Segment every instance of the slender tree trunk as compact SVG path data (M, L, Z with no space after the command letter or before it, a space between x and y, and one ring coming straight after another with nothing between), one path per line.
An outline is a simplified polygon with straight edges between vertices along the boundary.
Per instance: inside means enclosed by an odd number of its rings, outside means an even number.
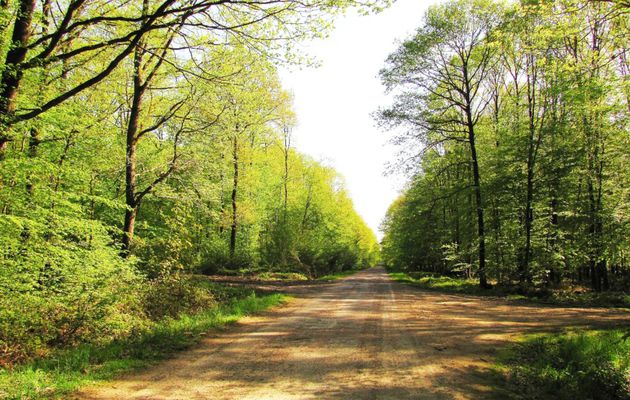
M535 128L532 121L530 120L528 151L526 167L527 168L526 179L526 194L524 216L525 241L519 265L519 281L522 288L531 281L530 275L531 243L533 219L533 199L534 185L533 181L534 177L534 132Z
M549 273L549 279L548 284L559 285L562 280L562 270L567 268L562 268L562 263L558 262L556 254L560 252L559 243L559 205L560 179L560 168L552 157L552 161L549 165L547 172L550 176L549 181L549 207L550 211L549 218L550 225L548 238L550 258ZM558 153L557 136L559 131L564 128L561 124L563 117L562 111L559 112L558 108L560 103L560 99L557 95L550 102L551 107L550 112L551 119L549 133L549 148L552 156Z
M283 205L284 217L284 222L285 224L287 219L288 197L288 190L289 168L289 154L291 143L291 139L289 130L285 127L284 134L284 174L283 178L284 194L284 201Z
M550 222L551 226L550 241L549 247L553 255L558 251L558 214L558 202L556 186L555 182L552 183L550 204ZM553 257L550 267L550 282L557 286L561 281L561 276L556 264Z
M219 176L220 182L220 189L221 187L220 194L220 215L223 216L226 208L226 204L224 192L225 184L225 173L224 169L225 163L225 155L222 151L221 156L221 161L220 178ZM225 229L222 217L219 223L219 233L221 237Z
M487 281L486 271L485 238L484 213L480 183L480 176L476 149L474 129L473 125L469 122L469 140L472 164L473 172L473 182L476 205L478 232L479 247L478 251L479 263L478 273L480 286L484 288L489 288L490 286Z
M451 202L451 209L453 210L454 218L454 237L453 239L457 247L458 251L460 250L461 246L461 240L460 217L460 208L457 203L457 195L452 197ZM455 182L460 182L460 170L459 165L456 169L456 177Z
M237 235L238 221L237 215L238 211L237 206L237 201L239 178L239 169L238 146L238 142L237 133L235 133L233 140L233 149L232 153L233 161L233 185L231 198L232 206L232 221L230 235L230 242L229 247L230 257L233 261L235 255Z
M593 288L598 291L608 289L607 261L604 257L604 250L603 223L601 215L602 209L602 188L604 161L604 134L599 123L603 117L597 110L602 101L601 95L588 92L588 98L595 111L593 116L585 119L587 123L585 124L588 147L587 162L588 171L587 178L587 187L589 199L590 216L591 250L589 265L592 275L591 280ZM592 81L600 78L600 31L601 27L599 19L593 19L591 27L591 59L590 72ZM594 5L598 10L598 15L601 10L599 5Z
M283 264L287 264L292 245L292 239L289 231L288 216L288 193L289 171L289 156L291 145L291 138L289 128L285 127L284 130L284 146L283 150L284 156L283 192L283 205L282 228L280 239L281 240L280 247L281 252L280 261Z
M144 94L146 86L142 83L142 60L144 51L139 45L134 52L133 94L126 134L126 157L125 180L125 193L126 209L124 222L122 243L123 247L123 256L129 256L134 234L134 229L139 205L136 195L137 183L136 160L138 137L139 123Z
M136 200L136 158L137 144L135 140L135 136L128 135L127 139L126 156L125 190L126 208L124 221L123 236L122 240L123 248L123 255L128 256L131 248L131 244L133 240L134 233L135 221L137 215L138 207Z
M481 189L479 168L476 145L475 128L475 124L472 113L472 105L470 81L468 74L467 65L464 65L462 70L465 86L465 105L466 123L472 168L474 193L476 205L478 242L479 240L478 253L479 264L478 269L479 283L482 288L491 288L487 281L486 268L484 210L483 205Z
M495 256L495 263L498 267L497 280L500 285L503 281L503 250L501 245L502 229L502 224L500 206L502 199L502 193L500 189L495 195L495 198L492 205L491 214L493 218L493 229L495 246L494 250ZM497 154L496 159L495 169L499 171L503 170L503 165L502 158L498 156L500 151L501 143L500 139L501 134L499 129L500 125L500 108L501 104L500 99L500 90L498 80L494 84L493 106L494 132L494 142L496 154Z
M532 234L534 215L533 205L534 189L534 176L537 152L541 137L537 129L538 121L542 122L543 117L539 115L537 89L538 74L535 56L528 54L526 63L527 77L527 95L528 129L527 156L526 165L526 193L524 217L525 241L519 266L519 281L522 289L531 283L531 277L530 268L532 253Z
M307 191L307 196L306 200L302 217L301 226L301 231L303 232L306 227L306 225L309 209L311 204L312 196L312 185L309 185Z

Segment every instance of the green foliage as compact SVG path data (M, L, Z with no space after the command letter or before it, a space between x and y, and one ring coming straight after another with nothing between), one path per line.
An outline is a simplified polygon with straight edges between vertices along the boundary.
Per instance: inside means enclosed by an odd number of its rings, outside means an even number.
M204 281L197 281L175 275L167 275L161 278L148 282L143 289L144 297L142 300L146 315L153 320L158 321L167 317L175 318L184 313L197 313L215 305L215 301L211 287L201 284Z
M73 7L52 7L46 19L38 7L33 17L25 64L14 98L0 101L0 350L0 365L10 367L72 347L99 345L127 339L165 319L206 310L231 294L189 274L236 270L295 274L294 279L372 264L379 250L374 235L356 213L336 173L283 144L283 134L295 124L290 95L282 89L274 61L293 58L286 41L321 34L330 25L319 18L352 5L346 1L302 3L298 9L239 5L221 17L231 27L227 33L197 29L179 37L191 14L180 9L183 3L165 2L170 10L148 24L159 23L146 32L125 36L138 27L120 15L137 17L144 7L148 16L157 11L157 3L132 1L118 8L106 1L84 3L77 12ZM8 43L19 2L11 2L2 11L0 83L8 83L7 69L15 69L5 50L20 43ZM96 75L120 53L116 67L91 84L64 98L73 90ZM50 44L52 52L33 64L28 62ZM133 38L141 39L135 52L117 53L128 45L134 51ZM125 37L123 47L107 45L115 37ZM65 99L43 110L39 107L60 96ZM53 25L61 41L50 43ZM133 229L126 224L132 211L135 215ZM102 43L96 53L85 43ZM113 18L103 31L100 18ZM129 137L132 121L136 121L135 134ZM69 54L69 59L56 59L60 53ZM305 10L319 10L316 18ZM182 46L191 46L184 58ZM282 187L288 192L285 207Z
M334 171L283 145L283 134L295 124L290 95L281 88L276 62L298 63L305 61L293 46L298 39L320 37L330 29L332 16L354 5L364 12L380 10L389 1L282 1L271 4L235 4L172 2L95 0L91 1L63 1L56 7L47 2L11 1L0 7L0 368L0 398L44 397L67 392L83 382L102 378L155 359L186 344L207 329L281 300L277 297L246 297L228 306L220 305L243 296L240 289L222 288L192 273L243 270L274 273L273 277L297 279L373 263L378 250L375 237L355 212Z
M345 271L334 274L325 275L318 278L318 280L325 281L332 281L344 278L352 275L356 273L358 271L354 270L347 270L349 271Z
M266 271L256 275L256 279L267 280L290 281L303 281L308 280L308 277L303 274L299 273L291 272L274 272Z
M609 307L630 308L630 296L624 292L615 292L611 291L605 292L578 291L574 292L562 289L531 291L524 295L518 286L495 286L489 290L480 287L474 279L461 278L445 276L430 272L397 272L393 271L389 273L392 278L400 282L407 283L425 289L480 296L500 297L510 300L525 300L557 305L587 307Z
M0 272L0 363L5 365L28 358L34 354L45 352L52 347L72 345L83 342L97 342L127 336L143 326L142 304L135 295L140 289L141 280L130 263L121 260L116 249L110 246L111 239L102 225L95 221L70 219L50 216L50 221L40 224L26 218L12 218L0 234L4 244Z
M559 289L571 294L576 286L590 286L593 291L627 291L629 279L630 228L628 186L629 168L628 123L627 66L615 61L627 46L618 40L627 30L627 14L620 5L578 1L506 4L490 1L450 1L430 8L417 32L389 57L381 74L384 85L394 94L394 104L378 113L379 122L386 128L397 127L395 141L402 145L406 162L402 166L413 173L404 193L391 205L384 221L383 260L389 267L406 272L423 271L454 277L479 278L483 245L486 277L509 290L515 286L524 295ZM478 162L479 183L475 183L474 162ZM474 125L474 142L468 117L472 113ZM461 68L468 59L468 69ZM476 159L471 154L474 146Z
M422 288L456 293L482 295L500 295L495 291L490 291L480 288L476 281L472 279L453 278L445 276L439 276L429 273L411 273L407 274L402 272L393 272L389 275L394 279L401 282L409 283Z
M532 399L554 399L623 400L630 399L630 343L627 332L616 330L544 335L529 338L511 348L500 357L500 367L507 370L511 389L515 398Z
M286 297L279 294L256 296L252 291L237 290L235 294L233 289L228 296L225 291L216 297L223 297L223 303L194 314L183 314L174 319L167 318L131 337L101 345L93 344L85 344L73 349L57 351L46 358L38 359L11 369L0 370L0 397L8 399L41 399L64 396L81 386L90 383L110 379L117 375L154 363L190 346L201 339L209 329L218 328L234 322L243 316L258 312L286 301ZM215 286L216 291L222 291Z

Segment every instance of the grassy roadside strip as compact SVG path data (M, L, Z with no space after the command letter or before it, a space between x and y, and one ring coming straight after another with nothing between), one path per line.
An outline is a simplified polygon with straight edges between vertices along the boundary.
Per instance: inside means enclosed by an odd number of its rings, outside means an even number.
M58 353L49 357L19 366L12 370L0 370L0 399L37 399L60 398L87 384L111 379L120 374L149 365L189 346L199 341L208 330L224 327L235 322L240 318L286 302L289 297L278 294L258 296L252 292L249 296L233 300L203 312L192 315L184 315L176 319L167 319L156 324L151 328L127 340L114 342L103 346L85 345Z
M494 287L489 290L480 288L476 280L438 276L421 275L416 278L404 272L394 272L390 271L389 275L395 280L425 289L452 293L499 298L516 301L523 301L566 306L587 307L607 307L630 308L630 295L618 292L605 292L599 293L591 292L576 294L564 292L553 292L543 295L535 295L527 296L515 293L508 288Z
M354 270L349 270L323 276L317 278L317 280L322 281L332 281L337 280L353 275L361 270L357 269L352 269Z
M581 399L604 400L630 400L630 343L629 332L620 330L600 331L585 331L525 336L520 342L505 349L498 355L496 367L498 373L507 377L504 388L510 399L549 399L568 400Z
M241 276L251 276L254 280L269 281L307 281L311 280L320 281L332 281L344 278L353 275L362 269L353 269L350 270L329 274L316 278L309 278L306 274L295 272L274 272L266 271L259 273L247 273L231 271L228 275Z

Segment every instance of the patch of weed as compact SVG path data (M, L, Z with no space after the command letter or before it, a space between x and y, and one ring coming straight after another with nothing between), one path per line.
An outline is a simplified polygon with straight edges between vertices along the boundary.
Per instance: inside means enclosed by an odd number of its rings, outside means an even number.
M577 293L560 290L534 292L526 294L518 293L518 288L506 286L495 286L490 289L481 288L477 280L442 276L429 273L401 272L389 272L390 276L397 281L410 284L424 289L441 291L445 292L481 296L499 297L517 301L532 301L565 306L588 307L609 307L630 308L630 295L622 292L589 292Z
M514 399L548 399L571 400L577 399L604 400L630 400L630 341L628 332L617 330L611 331L596 331L538 335L527 336L523 341L508 348L501 353L498 359L498 368L506 372L508 389Z
M332 281L344 278L352 275L358 272L359 270L354 269L356 270L349 270L336 273L332 274L325 275L318 278L317 279L317 280L324 281Z
M13 369L0 370L0 399L39 399L60 398L86 384L110 379L125 372L152 364L190 346L201 339L208 330L222 327L235 322L243 316L258 312L286 301L287 297L279 294L258 296L251 290L243 297L243 289L223 287L219 292L215 286L213 292L219 293L218 297L224 299L225 303L193 315L183 315L175 319L167 318L155 324L150 328L123 341L115 341L102 346L86 345L58 352L48 357L17 366Z

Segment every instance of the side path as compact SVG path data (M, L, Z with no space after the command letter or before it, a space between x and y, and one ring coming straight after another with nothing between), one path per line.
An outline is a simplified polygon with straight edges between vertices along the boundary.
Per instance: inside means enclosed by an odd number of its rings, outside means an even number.
M522 333L556 330L566 326L630 325L630 314L620 310L567 308L515 305L503 301L422 291L391 281L383 269L369 269L294 300L289 306L243 320L238 326L208 338L194 348L145 372L134 374L102 386L86 389L78 395L78 399L408 399L479 399L492 398L488 373L495 350Z

